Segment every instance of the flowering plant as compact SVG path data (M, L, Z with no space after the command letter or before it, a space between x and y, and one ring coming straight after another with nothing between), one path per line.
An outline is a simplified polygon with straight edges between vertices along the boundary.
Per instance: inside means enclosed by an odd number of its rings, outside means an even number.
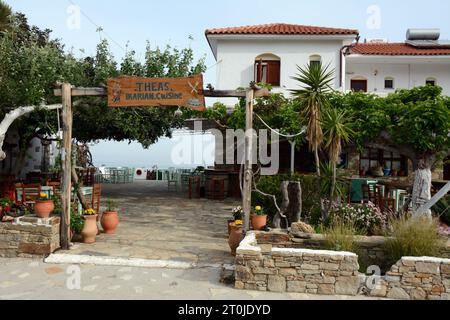
M238 227L243 225L243 221L241 220L236 220L235 223L236 227L237 225Z
M242 220L243 214L243 210L241 206L237 206L239 207L235 207L232 211L233 216L235 221L240 220Z
M330 211L330 217L331 221L339 221L346 224L352 224L359 230L370 234L374 234L382 230L386 227L388 218L386 214L384 213L376 206L370 202L368 204L354 205L347 204L345 205L339 205L333 204Z
M96 215L96 211L94 209L90 208L84 211L84 215L89 215L93 216L91 215Z
M256 206L255 209L255 214L258 216L264 216L265 214L263 208L260 206Z
M45 201L49 200L49 197L47 193L45 193L41 192L39 195L39 201Z

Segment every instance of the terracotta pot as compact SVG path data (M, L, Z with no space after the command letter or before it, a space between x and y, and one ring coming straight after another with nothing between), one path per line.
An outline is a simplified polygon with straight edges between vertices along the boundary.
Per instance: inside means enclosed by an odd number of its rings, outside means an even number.
M259 216L254 214L252 215L251 216L251 221L253 229L257 231L264 230L267 224L267 215Z
M84 227L81 233L83 241L83 243L90 244L92 244L96 242L96 237L98 232L97 221L97 215L87 215L83 216L84 220L85 220Z
M231 250L231 254L234 256L236 256L236 251L240 244L242 240L243 234L243 229L242 227L238 227L233 224L232 223L231 227L229 239L229 245Z
M115 234L118 226L119 224L119 219L118 212L104 212L101 218L101 224L103 229L106 234Z
M35 214L40 218L49 218L49 217L53 212L55 208L54 201L52 200L47 200L45 201L36 201L34 208Z

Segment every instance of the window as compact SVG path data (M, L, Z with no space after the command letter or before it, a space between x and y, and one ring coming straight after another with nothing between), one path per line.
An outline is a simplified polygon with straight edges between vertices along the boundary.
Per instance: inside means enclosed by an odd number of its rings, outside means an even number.
M426 85L436 86L437 80L434 78L430 78L426 79Z
M386 77L388 78L385 78L385 89L394 89L394 78L390 77Z
M310 57L310 62L311 66L316 65L320 65L322 61L321 56L319 55L313 55L311 56Z
M407 158L397 153L390 152L378 149L365 149L360 156L360 170L369 171L378 167L383 167L383 169L389 169L392 171L402 172L406 175L408 166L407 163Z
M262 55L256 58L254 71L255 75L255 81L258 83L264 83L269 84L273 86L280 86L280 73L281 63L280 59L276 56L271 54L265 54L267 55Z
M355 78L351 80L351 90L357 92L367 92L367 86L368 88L367 80L365 79Z

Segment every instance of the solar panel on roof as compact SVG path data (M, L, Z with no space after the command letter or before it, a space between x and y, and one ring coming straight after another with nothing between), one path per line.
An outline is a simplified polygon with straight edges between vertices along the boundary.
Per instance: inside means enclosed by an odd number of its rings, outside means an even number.
M409 40L405 42L413 47L422 48L450 48L450 41L434 40Z

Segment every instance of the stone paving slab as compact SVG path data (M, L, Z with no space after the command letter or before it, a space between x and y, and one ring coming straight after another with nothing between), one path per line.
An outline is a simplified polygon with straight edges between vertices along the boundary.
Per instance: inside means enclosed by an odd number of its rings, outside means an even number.
M204 199L187 199L187 192L168 193L166 182L144 181L125 185L103 185L102 196L102 206L107 198L112 199L118 202L120 214L120 225L116 235L110 235L102 234L97 237L97 243L90 245L75 243L70 251L58 251L57 254L69 254L157 260L167 260L190 263L198 265L209 264L226 264L233 263L234 259L230 254L228 243L227 222L231 216L231 211L234 206L240 205L240 200L230 199L223 201L212 201Z

